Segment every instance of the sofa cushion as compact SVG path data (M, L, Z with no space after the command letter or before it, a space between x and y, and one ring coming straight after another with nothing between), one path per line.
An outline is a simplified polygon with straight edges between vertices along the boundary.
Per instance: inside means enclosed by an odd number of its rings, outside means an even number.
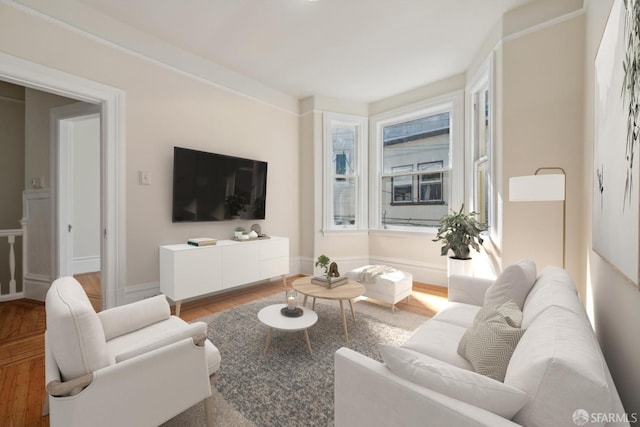
M523 324L525 328L541 313L550 306L558 306L568 309L587 320L586 312L580 300L577 296L577 291L568 273L563 269L556 267L547 267L541 273L526 299L523 308Z
M435 319L431 319L423 324L410 338L400 346L432 357L463 369L472 370L471 364L463 357L456 352L459 341L467 329L464 327L441 321Z
M440 321L467 328L471 326L477 314L481 307L475 305L457 302L448 302L445 307L436 314L433 319Z
M529 400L514 418L515 423L530 426L551 426L572 425L572 413L578 409L583 409L590 413L611 413L611 398L606 379L606 366L595 337L588 322L582 317L564 308L551 306L542 312L529 326L513 354L507 370L504 382L527 393Z
M500 305L510 300L514 300L521 310L524 302L536 279L537 272L535 263L532 260L526 259L506 268L495 281L487 290L485 294L485 305Z
M414 383L459 400L484 409L509 419L515 415L526 402L526 394L520 390L487 377L468 370L458 368L427 356L401 347L380 344L379 349L385 364L393 373Z
M511 356L524 332L520 327L522 319L522 314L515 302L510 301L499 306L486 306L479 310L473 324L462 337L457 348L457 352L471 363L474 371L498 381L503 381Z
M47 293L45 303L48 340L49 347L57 364L63 381L67 381L110 365L103 327L82 286L73 277L62 277L53 282Z

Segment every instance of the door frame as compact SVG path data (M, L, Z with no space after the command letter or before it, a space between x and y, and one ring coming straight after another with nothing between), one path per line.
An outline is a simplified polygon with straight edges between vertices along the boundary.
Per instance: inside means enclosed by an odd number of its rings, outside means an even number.
M126 186L125 165L125 92L119 89L4 53L0 51L0 79L16 84L90 103L99 104L102 110L101 133L102 146L101 151L101 216L102 232L101 251L102 267L101 288L103 308L112 308L125 302L126 264L126 207L125 190ZM52 197L51 213L55 213L54 197ZM52 264L52 280L56 277L54 264ZM55 244L52 239L52 252L56 252Z
M66 275L73 275L73 234L68 233L67 226L73 223L72 210L74 199L71 183L73 176L73 165L72 160L73 150L70 145L73 129L73 125L75 121L96 117L102 118L100 105L80 102L59 107L53 108L50 112L51 138L51 152L56 154L51 158L57 166L51 168L51 175L50 183L55 184L56 216L55 232L57 250L55 251L56 259L57 276ZM100 141L101 148L104 142Z

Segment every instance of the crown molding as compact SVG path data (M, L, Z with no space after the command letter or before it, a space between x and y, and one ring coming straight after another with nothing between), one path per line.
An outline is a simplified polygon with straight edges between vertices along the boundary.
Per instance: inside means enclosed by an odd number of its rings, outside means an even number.
M2 3L61 27L87 38L138 58L152 62L157 65L214 87L261 103L290 114L299 116L298 99L204 58L178 48L111 18L75 0L56 0L56 2L46 2L35 0L0 0Z

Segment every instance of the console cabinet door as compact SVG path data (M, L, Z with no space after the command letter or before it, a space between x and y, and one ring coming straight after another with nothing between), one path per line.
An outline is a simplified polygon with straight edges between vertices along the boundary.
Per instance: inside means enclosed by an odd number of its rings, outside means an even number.
M273 238L268 240L260 241L260 256L259 271L261 279L267 279L289 273L289 239L285 238Z
M254 282L260 279L258 270L259 248L257 242L242 242L239 243L222 246L223 252L223 288L225 289Z
M193 297L218 291L222 289L222 251L217 247L211 247L191 248L186 245L176 245L176 249L160 247L160 287L162 292L173 300L177 301Z

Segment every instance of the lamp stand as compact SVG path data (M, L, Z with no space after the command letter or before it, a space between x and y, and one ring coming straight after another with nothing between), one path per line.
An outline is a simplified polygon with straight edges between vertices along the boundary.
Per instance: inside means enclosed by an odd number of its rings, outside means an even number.
M564 188L563 209L563 213L562 228L563 232L562 237L562 264L563 270L565 267L566 255L566 194L566 174L565 170L561 167L541 167L536 170L534 175L539 175L543 171L558 171L562 173L565 177L564 182Z

